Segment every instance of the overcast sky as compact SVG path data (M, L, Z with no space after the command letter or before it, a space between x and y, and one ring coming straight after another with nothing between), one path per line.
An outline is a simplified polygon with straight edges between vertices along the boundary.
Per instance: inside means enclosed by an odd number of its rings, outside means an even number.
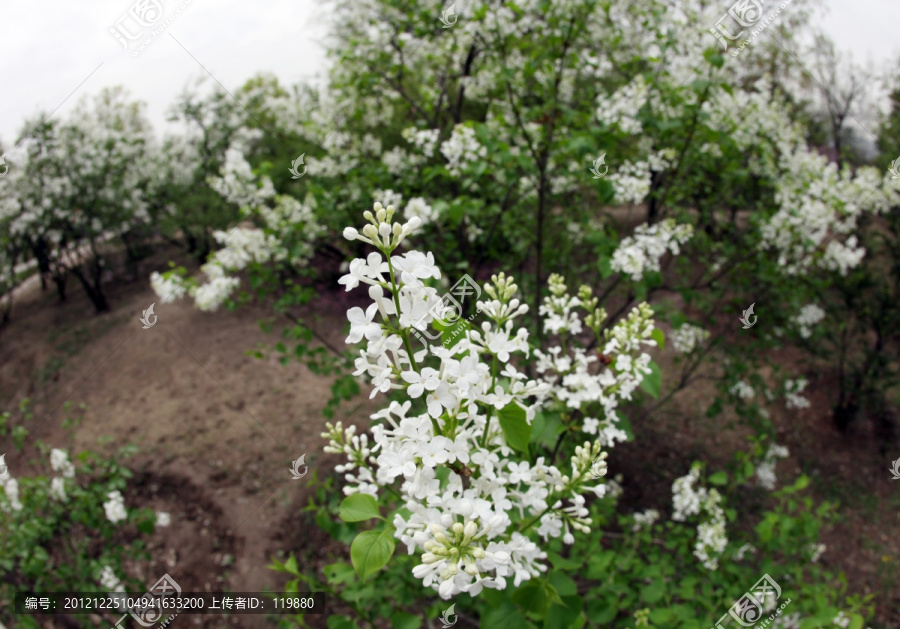
M204 68L231 91L257 71L273 72L285 85L322 74L326 15L317 0L97 0L75 3L70 0L0 0L0 41L3 47L0 56L0 140L7 149L13 144L25 116L56 110L54 117L65 116L78 99L111 85L125 85L133 96L147 103L149 115L156 129L165 129L165 110L188 81L205 74ZM881 0L826 0L819 21L842 49L851 50L858 61L872 60L882 68L900 55L895 29L900 20L900 4ZM168 22L164 32L134 58L137 42L129 42L127 50L110 31L118 25L121 38L138 35L142 26L126 11L145 2L144 22L153 22L158 17L151 12L156 1L163 7L157 25Z

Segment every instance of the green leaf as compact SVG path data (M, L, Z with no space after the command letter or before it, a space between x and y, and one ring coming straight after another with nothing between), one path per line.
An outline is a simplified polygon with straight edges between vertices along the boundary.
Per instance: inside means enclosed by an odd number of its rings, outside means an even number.
M551 449L555 444L559 435L566 430L556 413L551 413L545 414L537 411L531 426L531 441L545 446Z
M662 330L658 328L654 328L651 334L651 338L656 341L660 349L665 349L665 338L664 334Z
M673 614L673 612L666 608L658 608L651 611L649 618L654 624L661 625L671 622Z
M528 444L531 434L531 426L527 423L525 410L516 402L511 402L498 412L498 418L505 439L508 445L519 452L528 453Z
M329 585L336 585L351 582L354 578L354 570L352 566L343 562L336 563L327 565L323 568L323 572Z
M661 372L659 367L653 360L649 364L649 368L651 369L651 373L645 375L641 382L641 388L657 400L661 389Z
M357 573L363 581L386 565L394 552L395 546L393 535L393 529L389 527L381 531L371 530L360 533L353 541L350 552L352 563Z
M139 521L137 527L140 532L146 534L152 534L155 529L154 521L149 519L144 519L146 520Z
M582 611L583 605L583 601L581 597L576 595L564 596L562 600L563 605L555 604L551 606L545 620L544 629L568 629L571 627L582 626L585 622L577 623Z
M564 573L559 571L554 571L549 577L549 582L556 590L560 596L572 596L577 594L577 584L569 576Z
M601 275L601 279L605 279L614 273L611 267L611 257L607 256L604 256L600 258L599 257L597 265Z
M357 624L349 617L341 615L330 615L326 622L328 629L359 629Z
M339 517L345 522L357 522L367 520L374 518L384 519L380 515L376 500L371 495L358 493L348 496L341 502L339 510Z
M864 622L864 618L856 613L851 613L850 617L851 619L848 629L862 629Z
M555 602L562 603L558 593L554 587L547 581L543 579L531 579L515 591L510 597L513 602L527 611L535 613L542 617L546 615L551 603Z
M547 551L548 560L555 569L560 570L574 570L580 568L583 564L586 557L583 555L578 555L576 552L576 558L565 558L552 551ZM559 584L554 584L562 594L567 594L561 590ZM557 575L561 573L553 573ZM551 583L553 580L551 577Z
M419 629L422 624L422 619L418 616L403 612L398 611L391 615L391 626L395 629Z
M727 474L723 471L720 471L713 474L709 477L709 483L716 485L722 486L727 484L728 480Z
M710 48L704 52L704 56L714 67L721 68L724 64L725 58L714 49Z
M527 620L517 608L507 601L503 601L500 605L491 605L488 610L481 618L480 627L486 629L520 629L528 626Z
M648 603L653 604L662 599L665 589L662 580L660 579L642 588L640 594L642 599Z

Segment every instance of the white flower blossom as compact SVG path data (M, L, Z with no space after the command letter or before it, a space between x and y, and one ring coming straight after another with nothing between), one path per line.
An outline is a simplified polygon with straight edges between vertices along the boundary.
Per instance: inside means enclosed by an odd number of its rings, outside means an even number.
M75 474L75 470L73 464L69 461L67 453L63 450L52 448L50 457L51 463L51 467L55 472L60 473L67 478L72 478Z
M124 505L124 499L122 495L117 489L107 494L108 500L103 506L107 519L114 524L127 518L127 512Z
M56 477L52 479L50 487L50 495L55 499L64 502L67 500L65 489L65 482L63 477Z
M634 235L624 238L613 255L610 265L613 270L630 276L633 281L640 281L647 272L660 271L660 260L667 251L675 255L680 254L680 246L686 243L693 234L693 227L686 224L678 225L671 218L660 223L649 225L645 224L636 228Z
M440 151L447 160L449 170L452 176L457 177L471 164L478 160L486 157L487 149L479 143L475 136L475 130L459 123L454 128L450 138L441 144Z
M794 380L787 380L785 384L785 391L786 405L788 409L802 409L809 408L810 404L809 400L801 395L808 383L806 379L802 378Z
M672 345L676 352L684 354L688 354L692 352L710 337L710 333L702 328L691 324L684 324L679 328L672 331L671 338Z
M809 338L812 333L812 328L822 320L825 316L826 312L814 304L810 304L803 307L798 315L794 317L794 323L798 326L800 334L804 339Z

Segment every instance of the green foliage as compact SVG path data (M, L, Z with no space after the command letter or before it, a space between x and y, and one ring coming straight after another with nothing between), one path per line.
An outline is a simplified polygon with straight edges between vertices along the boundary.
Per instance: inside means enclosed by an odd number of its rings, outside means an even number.
M46 476L14 476L21 507L15 508L7 492L0 491L0 570L5 576L0 586L0 621L9 626L39 627L34 617L13 615L15 593L21 591L57 591L106 593L100 582L101 572L108 566L128 591L140 591L144 587L138 581L124 575L123 566L150 557L140 536L154 532L156 515L152 509L127 509L127 519L114 524L108 520L103 506L110 491L125 491L131 472L122 464L134 451L128 447L109 460L85 451L72 461L75 475L71 478L63 477L65 498L61 499L50 491L51 479ZM88 616L76 616L81 626L94 626ZM39 466L50 468L45 460Z

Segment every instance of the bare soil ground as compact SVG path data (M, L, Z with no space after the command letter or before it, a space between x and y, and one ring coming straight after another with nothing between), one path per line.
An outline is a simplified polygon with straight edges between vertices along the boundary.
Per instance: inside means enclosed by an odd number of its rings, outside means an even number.
M329 474L336 458L322 453L323 407L330 394L330 379L314 375L296 361L289 366L246 355L260 344L272 345L280 338L263 332L257 323L272 313L250 307L231 312L201 313L188 301L160 304L145 278L137 282L113 282L108 286L113 312L97 315L79 287L72 283L67 303L61 305L52 290L42 293L37 283L17 298L11 324L0 333L0 409L15 409L26 396L34 402L35 416L25 427L32 433L21 455L10 445L4 448L10 468L46 474L48 462L29 463L38 455L32 447L37 440L75 453L88 450L112 456L123 445L136 444L140 452L127 464L137 472L126 493L126 505L170 512L173 524L153 534L153 566L135 566L133 575L149 585L167 571L186 591L279 591L286 579L266 567L279 550L296 551L305 545L314 527L299 512L309 499L309 479L292 480L291 463L305 452L309 470ZM346 404L335 416L346 424L366 421L370 405L365 399ZM139 320L142 312L156 300L157 324L145 330ZM263 626L261 616L233 617L230 626ZM321 331L336 346L344 345L341 324ZM221 626L223 617L186 616L194 624ZM319 317L342 322L345 310L321 311ZM61 427L66 416L82 416L74 431ZM165 268L165 254L146 262L149 268ZM63 410L66 401L87 406L83 412Z
M149 585L166 571L187 591L279 591L286 579L265 567L279 551L290 551L320 566L328 556L348 553L333 543L301 512L311 492L308 480L291 480L290 463L304 452L310 469L328 475L337 459L322 452L323 409L330 382L295 362L284 368L277 361L252 358L246 352L279 339L261 332L257 322L271 316L271 311L248 307L233 312L201 313L187 301L159 304L146 279L152 269L164 269L173 252L163 252L144 262L138 282L113 281L108 288L113 311L98 316L73 281L68 303L61 305L51 290L43 294L37 286L18 296L11 324L0 332L0 408L13 409L24 396L35 401L35 417L26 427L33 433L21 455L6 446L10 468L45 474L47 462L31 467L36 439L75 452L87 449L110 455L126 443L140 448L130 466L136 473L125 496L128 507L149 507L172 514L172 526L158 530L151 539L152 565L130 566L131 574ZM791 449L791 458L778 464L779 482L789 482L802 471L813 477L812 494L817 500L841 500L841 520L823 539L829 547L820 562L847 574L850 592L877 594L882 625L900 627L900 535L900 483L891 483L887 460L868 422L859 421L842 434L835 429L828 410L829 372L824 369L808 373L811 409L772 413L782 443ZM609 468L624 475L627 500L633 508L669 508L673 474L683 474L697 457L723 465L742 444L745 431L723 418L708 420L704 413L713 393L712 384L705 381L676 396L664 411L634 425L636 441L614 449ZM317 328L334 346L343 346L343 323L349 296L337 291L316 303ZM186 626L268 627L262 617L184 616ZM374 406L363 398L343 405L335 418L364 427ZM80 424L71 432L62 428L65 401L86 405ZM155 301L158 321L152 328L142 329L140 313ZM670 348L658 359L665 375L672 364ZM307 617L312 627L324 626L324 617ZM787 351L778 359L788 364L798 359ZM900 456L900 444L892 445L893 457Z

